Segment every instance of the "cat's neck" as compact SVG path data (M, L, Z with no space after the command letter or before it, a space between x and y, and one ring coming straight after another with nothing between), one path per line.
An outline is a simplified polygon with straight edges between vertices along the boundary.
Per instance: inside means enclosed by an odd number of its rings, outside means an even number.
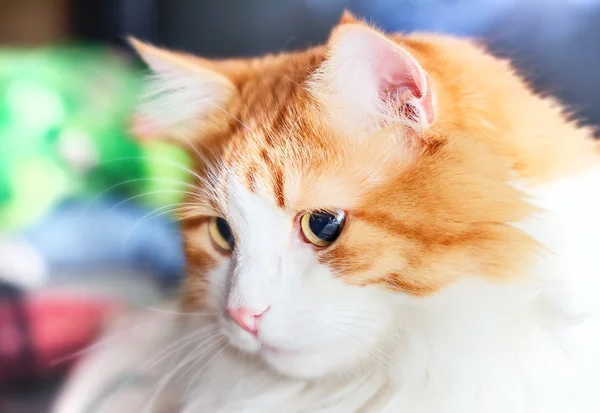
M517 285L493 285L476 278L467 278L443 292L414 306L406 305L404 314L400 313L397 332L394 338L383 345L394 361L387 369L392 396L380 399L381 408L387 407L395 411L428 412L494 412L519 411L520 406L537 403L540 408L549 401L548 391L556 393L565 391L565 380L569 355L561 345L561 335L570 321L570 313L565 309L558 307L552 299L551 286L540 286L535 280ZM535 402L530 399L534 393L524 391L538 385L543 391ZM557 397L553 404L566 397ZM549 408L545 412L556 411ZM506 398L509 394L515 399Z
M597 298L600 293L600 261L592 250L600 240L600 196L590 197L600 186L600 171L571 178L529 191L533 200L545 211L534 219L519 226L549 249L536 256L530 268L514 280L496 284L481 277L467 277L436 295L423 299L414 299L398 310L397 331L394 339L385 344L397 362L388 370L394 397L380 402L394 411L431 412L589 412L599 401L588 399L596 392L584 391L585 386L599 382L600 359L596 350L600 344L600 305Z

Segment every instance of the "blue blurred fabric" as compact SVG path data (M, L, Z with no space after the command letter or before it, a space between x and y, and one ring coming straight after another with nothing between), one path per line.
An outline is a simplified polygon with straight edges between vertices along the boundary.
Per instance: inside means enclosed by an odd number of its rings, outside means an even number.
M177 224L165 215L153 216L149 210L133 203L121 203L119 199L85 200L70 199L62 203L38 223L27 229L23 234L24 238L37 249L46 260L49 268L52 272L72 271L78 269L100 268L104 269L117 268L145 272L167 282L173 282L180 279L184 270L184 259L181 239Z

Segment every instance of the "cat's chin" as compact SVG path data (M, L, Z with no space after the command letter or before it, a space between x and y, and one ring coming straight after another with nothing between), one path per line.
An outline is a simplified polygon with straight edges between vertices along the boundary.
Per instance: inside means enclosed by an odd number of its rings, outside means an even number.
M285 349L258 342L249 343L248 341L234 340L229 342L239 351L253 355L264 362L264 364L277 373L288 377L304 379L315 379L323 377L336 370L334 363L331 356L328 352L312 349L308 350L302 349Z
M321 378L339 369L333 357L328 351L313 349L286 349L259 342L250 337L230 336L229 339L230 344L242 352L251 354L264 361L264 364L279 374L294 378L307 379L314 379Z
M335 369L330 355L323 351L318 351L288 350L271 347L267 345L263 345L257 354L264 360L265 364L278 373L290 377L304 379L315 379L323 377L332 373Z

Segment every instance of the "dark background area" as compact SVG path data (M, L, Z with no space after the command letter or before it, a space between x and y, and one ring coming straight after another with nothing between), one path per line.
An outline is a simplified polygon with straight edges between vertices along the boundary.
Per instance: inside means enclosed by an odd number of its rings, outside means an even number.
M594 124L600 124L600 83L596 80L600 69L600 2L593 0L317 0L171 0L116 0L96 1L74 0L72 6L74 35L78 38L124 45L123 34L130 34L160 45L192 52L209 57L244 56L302 48L323 42L343 10L347 8L362 18L388 31L410 31L421 30L479 37L497 55L511 58L522 74L531 81L536 89L558 95L584 120Z
M343 9L347 8L362 18L388 31L408 31L421 30L480 37L495 54L511 58L523 75L539 90L559 95L582 119L600 125L600 82L595 80L600 70L600 9L598 0L251 0L3 0L0 4L0 42L6 44L40 44L51 41L77 40L103 42L125 47L125 35L133 35L159 45L185 50L209 57L244 56L301 48L324 41Z

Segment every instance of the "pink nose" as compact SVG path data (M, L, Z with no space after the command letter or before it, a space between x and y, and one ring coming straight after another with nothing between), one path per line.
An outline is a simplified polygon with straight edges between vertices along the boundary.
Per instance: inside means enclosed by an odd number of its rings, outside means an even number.
M227 307L226 311L230 318L237 324L245 330L250 333L254 335L258 335L258 329L257 322L261 317L269 308L268 306L262 310L257 310L245 307L233 308Z

